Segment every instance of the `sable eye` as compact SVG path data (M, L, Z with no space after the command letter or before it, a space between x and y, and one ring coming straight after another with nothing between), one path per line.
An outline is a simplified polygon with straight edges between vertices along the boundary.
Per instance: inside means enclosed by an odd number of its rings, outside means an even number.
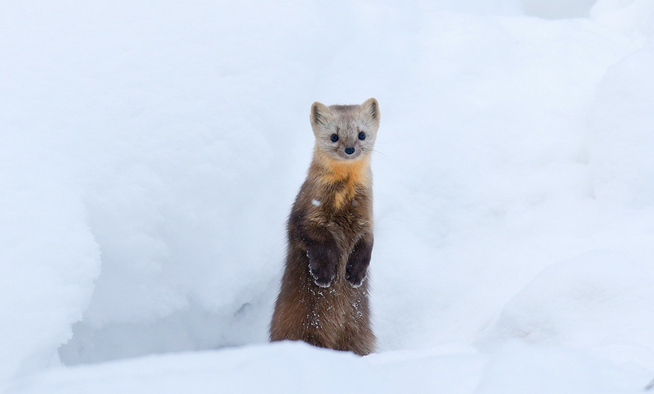
M366 136L367 135L363 132L360 132L358 135L359 140L365 140Z
M340 139L339 138L337 134L332 134L331 136L331 140L332 142L336 142Z

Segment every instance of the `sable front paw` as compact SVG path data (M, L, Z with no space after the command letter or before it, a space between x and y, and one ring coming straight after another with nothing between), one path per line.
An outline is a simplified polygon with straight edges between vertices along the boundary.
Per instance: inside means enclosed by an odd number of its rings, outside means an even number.
M354 268L357 266L349 265L346 267L345 278L353 287L357 288L361 286L365 280L367 276L367 269L360 269L358 270Z
M335 277L335 270L330 268L326 266L315 266L312 264L310 264L309 268L315 284L321 287L326 288L330 286Z

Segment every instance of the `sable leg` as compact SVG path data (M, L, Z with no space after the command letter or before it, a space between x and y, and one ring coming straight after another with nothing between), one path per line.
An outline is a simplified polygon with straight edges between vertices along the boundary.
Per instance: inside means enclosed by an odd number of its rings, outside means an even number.
M336 242L332 239L321 242L311 240L306 242L307 248L307 254L309 258L309 266L310 272L316 284L321 287L329 287L334 278L336 277L339 251Z
M345 279L355 287L360 287L367 275L367 270L370 263L373 244L373 240L372 236L364 236L356 243L346 265Z
M291 217L291 224L306 247L306 253L309 260L309 270L314 280L315 284L321 287L329 287L336 276L340 252L337 244L332 235L327 228L317 226L306 223L301 215Z

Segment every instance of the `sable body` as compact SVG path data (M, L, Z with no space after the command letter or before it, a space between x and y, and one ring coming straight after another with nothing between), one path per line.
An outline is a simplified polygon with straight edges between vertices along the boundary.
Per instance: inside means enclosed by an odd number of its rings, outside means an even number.
M311 119L317 142L309 173L294 203L287 226L288 243L285 270L270 329L270 340L301 340L316 346L349 351L363 356L374 351L375 338L370 326L367 272L373 247L372 200L372 175L370 169L370 155L379 122L379 112L376 100L370 99L360 106L333 106L328 108L314 102ZM324 141L330 134L340 133L340 145ZM369 135L370 141L357 143L353 138L362 133ZM344 153L346 149L354 149L354 153Z

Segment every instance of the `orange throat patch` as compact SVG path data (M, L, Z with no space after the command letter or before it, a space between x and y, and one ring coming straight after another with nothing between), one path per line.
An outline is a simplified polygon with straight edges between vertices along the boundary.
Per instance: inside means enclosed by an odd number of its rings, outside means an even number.
M354 197L358 186L369 187L371 183L370 170L370 156L367 154L361 158L354 160L338 160L330 158L325 154L316 150L314 154L314 160L318 165L319 171L315 175L316 181L320 184L328 187L339 182L345 182L345 187L336 192L334 196L334 204L336 208L340 208L347 201Z

